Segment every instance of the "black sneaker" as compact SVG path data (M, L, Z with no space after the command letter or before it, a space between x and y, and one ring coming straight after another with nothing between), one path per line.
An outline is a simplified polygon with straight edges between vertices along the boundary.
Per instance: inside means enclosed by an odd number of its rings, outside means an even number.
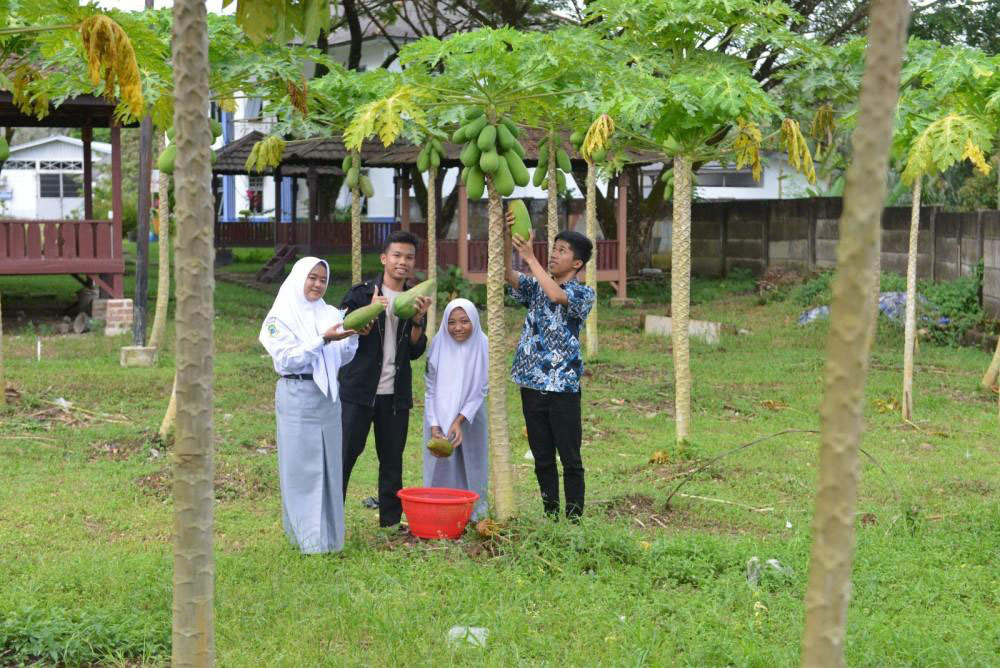
M373 497L367 497L362 500L362 504L365 508L374 509L378 509L379 505L377 498Z

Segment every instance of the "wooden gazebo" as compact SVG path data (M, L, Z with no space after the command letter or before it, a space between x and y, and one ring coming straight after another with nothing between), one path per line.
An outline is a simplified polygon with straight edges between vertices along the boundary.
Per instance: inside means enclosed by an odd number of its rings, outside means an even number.
M83 220L0 219L0 275L71 275L86 284L86 276L99 287L103 295L112 298L122 298L125 266L122 251L122 203L120 127L116 125L113 114L116 105L102 98L86 95L71 98L56 106L42 119L22 113L13 103L11 92L0 92L0 127L73 127L82 129L83 153ZM112 219L95 219L93 209L93 171L91 149L94 128L110 128L112 153L111 157Z
M216 223L216 244L232 246L249 245L274 246L276 254L292 257L287 248L291 246L304 253L316 255L350 249L350 226L322 219L315 203L318 175L324 173L341 174L339 167L347 151L341 139L337 136L288 145L279 166L267 174L275 176L275 211L281 211L281 195L279 181L282 176L305 176L309 189L310 212L305 223L279 224L276 215L273 227L256 223ZM410 219L410 166L415 164L420 147L400 139L388 148L374 140L366 141L361 152L362 164L368 167L394 168L397 172L395 197L397 202L398 221L363 225L362 245L366 251L377 247L384 236L394 229L409 230L426 240L426 223L413 223ZM469 209L465 186L458 182L458 239L440 239L437 243L437 256L440 267L458 266L468 281L485 284L487 264L487 240L469 238ZM623 174L618 180L617 238L597 241L596 254L598 280L613 282L619 298L626 298L626 226L627 180ZM265 137L262 133L254 132L218 150L218 160L213 170L216 174L247 174L244 165L254 144ZM543 134L529 130L522 135L521 142L525 150L525 164L530 167L537 165L538 143ZM461 167L459 156L462 146L446 142L441 168ZM548 246L546 240L537 240L533 249L543 266L547 265ZM425 271L427 264L426 246L418 251L417 268ZM573 156L569 143L565 141L565 149ZM583 167L583 160L577 159L576 167Z

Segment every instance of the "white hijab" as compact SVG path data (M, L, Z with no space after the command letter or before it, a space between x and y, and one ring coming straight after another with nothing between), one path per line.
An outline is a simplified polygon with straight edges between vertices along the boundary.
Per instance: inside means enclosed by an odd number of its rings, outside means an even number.
M428 364L433 365L436 374L434 395L433 416L445 432L460 412L471 422L485 398L488 385L488 340L481 328L478 311L471 301L459 298L453 300L446 306L437 335L433 339L428 356ZM472 323L473 330L469 338L460 343L454 340L447 330L447 324L452 311L457 308L463 309Z
M261 343L267 346L266 322L273 317L281 322L301 342L306 342L322 334L333 325L343 320L343 315L338 309L329 305L321 298L310 302L304 294L306 280L310 271L319 263L326 268L328 283L330 274L328 262L315 257L304 257L296 262L288 276L282 284L259 336ZM338 353L333 346L324 345L313 363L312 372L314 381L323 394L337 402L337 391Z

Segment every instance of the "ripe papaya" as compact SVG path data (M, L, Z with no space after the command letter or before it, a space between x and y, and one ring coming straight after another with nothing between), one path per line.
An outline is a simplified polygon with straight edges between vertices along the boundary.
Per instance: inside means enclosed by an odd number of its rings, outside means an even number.
M344 330L361 330L374 320L385 310L385 306L380 302L376 302L354 310L347 314L342 325Z
M210 126L213 137L213 139L216 139L222 135L223 131L223 127L220 121L213 118L210 121Z
M511 233L526 241L530 239L532 226L530 216L523 201L519 200L511 200L509 204L509 208L514 214L515 221L511 229Z
M478 107L474 107L469 109L465 111L465 119L469 121L473 120L485 114L485 109Z
M429 152L429 156L430 166L434 168L440 167L441 158L441 154L436 150L432 148Z
M556 154L558 168L567 173L572 173L572 166L568 155L564 149L558 147Z
M350 169L352 165L352 154L347 154L343 159L341 167L342 171L346 174Z
M470 167L479 163L481 153L478 147L474 141L469 141L460 154L460 160L464 166Z
M486 125L479 134L477 140L477 145L480 150L484 152L492 150L495 150L497 131L495 127L491 125Z
M523 162L514 150L509 150L502 154L507 163L515 183L518 186L527 186L530 181L530 175Z
M158 170L169 175L173 175L177 149L176 144L171 144L164 149L157 161L157 166Z
M483 115L471 121L465 125L465 135L469 141L475 140L479 135L483 128L487 126L488 122L487 116Z
M501 151L508 151L512 149L514 144L517 140L510 132L506 125L500 123L496 129L496 141Z
M485 175L477 164L469 168L467 182L467 194L469 199L474 200L478 200L482 198L485 187Z
M510 119L506 117L501 118L501 122L510 132L514 138L518 138L520 131L516 123L515 123Z
M500 195L506 197L512 194L516 185L506 160L501 157L499 160L499 165L497 170L493 177L495 186Z
M347 173L346 183L349 188L352 189L358 188L360 179L360 169L356 166L352 166Z
M431 297L436 289L436 279L429 279L420 283L399 295L394 298L392 304L392 313L397 317L401 319L409 319L414 317L417 311L416 302L416 297Z
M452 443L446 439L438 438L431 438L427 445L428 450L435 456L441 458L445 458L450 457L454 450L454 447Z
M374 195L374 190L373 185L370 179L367 175L360 175L359 180L359 186L362 193L366 198L372 198Z
M419 172L426 172L430 165L429 145L422 148L417 157L416 165Z
M490 150L481 154L479 163L480 169L487 174L494 174L499 167L500 158L495 150Z

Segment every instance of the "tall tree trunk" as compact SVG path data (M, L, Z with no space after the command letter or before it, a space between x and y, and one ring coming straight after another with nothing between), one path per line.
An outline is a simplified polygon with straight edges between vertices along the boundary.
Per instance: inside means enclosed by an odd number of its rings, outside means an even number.
M168 196L169 188L169 175L160 170L158 182L159 205L158 210L159 225L158 244L158 273L157 296L154 319L151 330L149 346L155 348L160 348L163 342L166 326L170 287L170 261L169 206ZM161 139L161 150L166 144L164 135Z
M685 157L674 157L674 185L672 231L671 283L672 348L675 371L675 406L676 442L681 446L690 440L691 405L691 385L689 339L688 334L690 294L691 228L691 161Z
M558 183L556 175L557 164L556 155L556 144L559 140L559 135L553 132L546 147L549 153L549 157L547 173L547 237L549 258L551 258L555 237L558 233Z
M359 187L351 188L351 260L352 284L359 284L362 280L361 224L361 195ZM355 153L355 160L359 160L359 154Z
M597 293L597 242L596 187L596 167L592 161L587 160L586 189L586 208L585 212L586 224L586 234L593 244L593 255L587 264L586 273L586 284ZM596 299L586 321L586 356L589 361L597 358L599 345L598 338L598 305Z
M437 192L436 185L438 168L431 166L428 171L427 197L427 248L428 268L427 279L432 280L437 280L437 227ZM431 305L427 313L426 333L430 338L436 334L437 296L436 287L431 296Z
M821 414L822 431L809 580L805 598L806 613L801 661L804 668L843 666L848 604L850 597L856 503L859 474L858 450L863 426L864 390L876 317L874 298L874 255L879 247L880 221L885 197L888 162L908 15L908 3L904 0L875 0L872 4L866 62L860 92L858 123L852 140L854 157L847 174L833 294Z
M146 337L148 306L149 240L151 199L151 184L153 129L151 117L147 114L141 121L138 175L136 246L136 267L135 290L133 304L133 346L145 346Z
M172 660L173 666L210 666L214 664L213 560L213 289L213 195L211 191L210 147L212 139L207 113L210 102L208 42L205 0L175 0L173 7L173 66L175 97L174 126L178 150L175 177L177 236L177 311L176 315L177 431L174 447L174 576Z
M913 401L912 392L914 356L916 325L916 311L917 289L916 291L918 243L922 178L918 177L913 184L911 214L911 221L907 267L907 283L905 321L903 379L902 417L904 421L912 421L913 415Z
M505 264L505 246L504 219L501 198L494 185L492 176L487 176L488 198L488 260L487 283L487 314L489 350L489 415L490 469L495 512L498 519L502 521L512 518L516 511L511 465L506 394L507 376L506 353L506 332L504 306Z

